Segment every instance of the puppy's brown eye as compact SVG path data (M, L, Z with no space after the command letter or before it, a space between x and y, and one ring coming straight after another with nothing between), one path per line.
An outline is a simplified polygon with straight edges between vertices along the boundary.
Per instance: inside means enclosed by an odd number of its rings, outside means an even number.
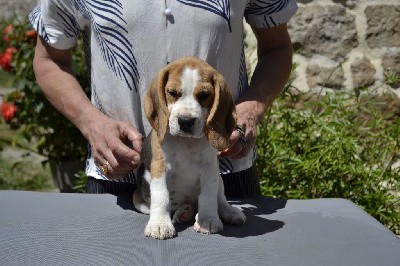
M205 100L210 96L210 92L208 91L201 91L198 95L198 100L201 101Z
M169 90L168 93L171 97L176 98L180 96L178 92L175 90Z

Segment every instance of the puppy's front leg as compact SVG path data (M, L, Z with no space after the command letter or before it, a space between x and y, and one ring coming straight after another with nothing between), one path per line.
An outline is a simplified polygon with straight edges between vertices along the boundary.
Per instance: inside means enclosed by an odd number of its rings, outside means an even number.
M160 177L152 178L150 184L151 197L150 212L150 218L148 223L145 229L145 236L152 237L158 239L165 239L175 237L173 236L177 235L170 216L170 206L169 193L167 187L167 178L166 173Z
M218 172L218 168L216 166L208 168L214 170L212 171L208 170L200 181L201 185L201 191L198 200L198 213L196 217L196 221L194 225L194 230L206 234L217 233L223 229L223 225L219 217L218 212L218 197L219 179Z

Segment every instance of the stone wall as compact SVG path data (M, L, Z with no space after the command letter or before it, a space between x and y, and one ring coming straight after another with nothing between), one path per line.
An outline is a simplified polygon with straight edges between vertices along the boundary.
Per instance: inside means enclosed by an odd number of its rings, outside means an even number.
M0 17L3 18L7 19L11 18L15 16L23 16L28 14L36 4L39 0L0 0Z
M400 75L400 0L388 0L384 1L376 0L297 0L299 9L288 25L295 52L294 61L297 65L293 85L303 91L311 91L318 90L322 87L335 90L350 90L368 87L383 90L389 89L400 95L400 84L387 82L385 77L389 75ZM248 66L253 68L256 60L254 36L246 30L246 51L248 55Z

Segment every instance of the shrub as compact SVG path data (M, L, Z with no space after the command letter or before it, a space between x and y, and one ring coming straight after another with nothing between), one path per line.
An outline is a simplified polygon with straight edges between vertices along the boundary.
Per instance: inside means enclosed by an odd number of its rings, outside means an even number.
M21 129L18 137L29 141L34 140L37 145L36 150L41 154L48 157L52 161L65 161L84 160L87 152L87 142L78 129L54 108L47 100L36 83L32 65L37 34L32 28L27 18L21 19L17 18L10 22L1 22L3 33L0 43L0 52L3 51L2 66L3 70L11 72L14 76L14 85L16 91L7 96L7 103L4 103L4 110L3 115L8 114L5 119L12 129ZM73 54L73 71L79 81L89 95L89 86L82 44L82 40L79 40L78 45Z
M46 172L42 166L26 160L28 159L24 159L16 162L0 160L0 190L25 190L44 191L48 191L54 189L52 183L48 181L52 180L51 179L50 174L48 168Z
M258 140L259 156L257 168L262 180L262 194L268 196L302 199L315 198L343 198L351 200L396 233L400 234L400 212L399 208L400 176L400 167L394 164L400 160L400 101L393 95L376 95L369 93L359 96L349 93L338 92L328 93L322 97L303 93L296 93L286 90L282 97L276 101L258 130ZM391 104L395 105L391 108L387 108Z

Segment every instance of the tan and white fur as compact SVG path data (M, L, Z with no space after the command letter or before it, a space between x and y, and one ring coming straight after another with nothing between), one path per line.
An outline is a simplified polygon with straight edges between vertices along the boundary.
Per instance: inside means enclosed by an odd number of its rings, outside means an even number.
M144 164L144 171L143 178L138 181L138 187L133 196L134 205L137 210L150 215L149 221L145 229L145 235L158 239L165 239L174 237L176 233L173 223L184 223L192 221L195 216L194 230L206 234L216 233L223 229L223 222L231 224L243 224L246 219L245 215L238 209L229 205L224 194L224 188L222 179L219 173L219 166L217 157L218 151L226 149L229 145L229 138L236 124L236 118L235 105L230 92L223 78L218 72L205 62L197 58L187 57L170 64L159 72L150 85L146 94L144 104L144 110L153 130L145 139L142 150L142 160Z

